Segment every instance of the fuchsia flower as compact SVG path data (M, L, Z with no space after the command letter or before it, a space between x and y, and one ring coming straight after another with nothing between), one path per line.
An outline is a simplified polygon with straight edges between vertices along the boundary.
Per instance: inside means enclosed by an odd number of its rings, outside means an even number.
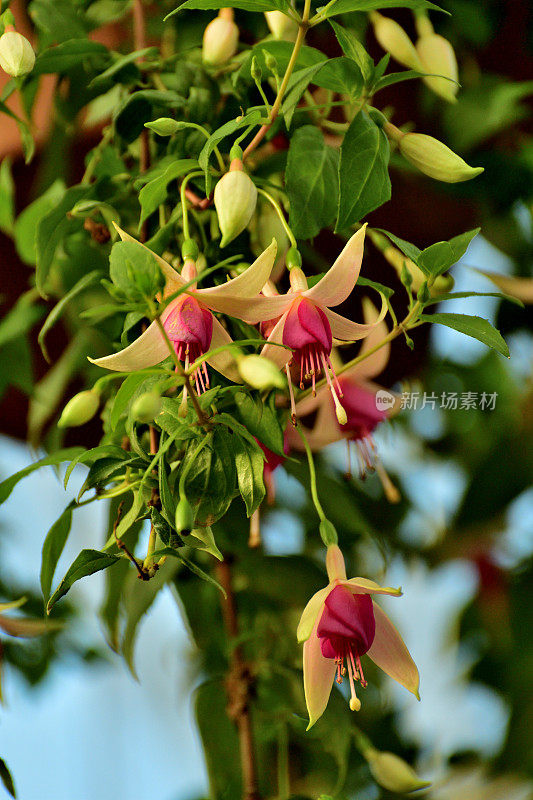
M365 324L353 322L332 311L330 307L339 305L350 295L358 279L362 261L366 224L350 239L333 265L321 280L309 289L303 270L296 267L290 270L291 291L284 295L259 297L243 306L240 316L250 323L269 322L270 332L262 353L288 373L293 417L296 413L288 364L293 360L300 366L300 381L303 389L303 380L311 377L314 389L317 376L324 372L333 401L338 408L342 390L336 378L330 358L333 340L352 341L366 337L377 323ZM384 317L386 310L385 304L377 321ZM277 345L284 344L292 348L293 352ZM272 326L272 321L277 319L276 324Z
M372 433L378 425L398 411L399 401L392 393L386 393L391 405L387 408L383 408L377 403L376 394L382 389L369 380L382 371L388 362L390 354L390 344L386 343L378 350L340 375L338 379L343 398L342 404L346 414L346 422L342 425L338 419L335 407L327 386L320 386L314 395L309 395L296 403L296 414L312 450L319 450L331 443L344 439L355 442L364 468L372 469L375 463L375 448L372 438ZM375 326L364 340L360 352L361 357L371 350L387 336L388 330L386 323L380 320L377 310L366 297L363 303L365 320L375 322ZM297 449L302 449L301 438L289 430L290 445ZM312 428L308 428L301 423L301 419L315 412L316 416Z
M304 642L303 661L305 697L310 719L308 729L317 721L326 708L334 680L341 683L347 671L351 694L350 710L359 710L361 705L355 691L355 684L358 680L363 688L367 686L360 658L367 653L375 664L419 698L419 673L400 635L385 613L372 598L375 594L401 595L401 590L388 587L384 588L364 577L347 580L344 560L340 549L335 545L328 547L326 560L329 584L312 597L304 610L297 631L298 641Z
M231 338L212 312L220 312L235 317L240 317L248 302L257 296L269 277L275 260L277 245L275 239L246 271L237 277L221 285L199 290L194 283L166 307L161 316L161 320L178 357L186 366L205 353L222 345L231 343ZM111 355L90 361L100 366L112 370L129 372L153 366L164 360L169 354L168 346L155 320L139 338L123 350ZM168 297L196 278L196 265L190 258L184 262L181 275L161 257L149 251L156 260L166 280L164 296ZM207 358L207 363L234 382L241 382L233 358L227 350ZM194 375L198 392L204 391L210 385L205 361ZM131 236L117 227L122 240L136 241Z

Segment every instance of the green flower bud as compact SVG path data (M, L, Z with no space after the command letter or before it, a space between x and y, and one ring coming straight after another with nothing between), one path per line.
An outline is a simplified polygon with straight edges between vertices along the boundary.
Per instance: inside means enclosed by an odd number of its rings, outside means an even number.
M145 123L145 127L150 129L160 136L170 136L186 127L184 123L167 117L163 117L157 119L157 120Z
M241 169L233 168L220 179L214 190L214 202L222 235L220 247L224 247L243 231L248 225L255 210L257 201L257 190L249 175L242 170L242 161Z
M449 102L455 103L458 89L458 67L453 47L448 40L438 34L430 33L421 36L416 43L416 49L425 71L433 75L422 78L433 92Z
M320 535L324 544L328 547L332 545L337 545L338 541L337 533L334 525L329 520L325 519L320 522L319 529Z
M262 71L260 66L257 60L256 56L253 56L251 66L251 75L253 79L257 82L261 80L262 76Z
M286 258L286 265L289 270L301 267L302 261L301 255L299 251L296 247L290 247L287 253Z
M149 391L136 398L132 405L131 412L134 419L142 423L149 423L153 421L156 416L160 413L162 404L160 395L155 391Z
M260 390L267 390L276 388L280 389L284 389L286 385L284 377L277 366L269 359L257 354L249 354L238 359L237 368L242 379L248 384L254 388Z
M93 390L87 390L79 393L72 397L65 407L57 424L59 428L74 427L83 425L93 418L97 411L100 403L100 395Z
M266 52L265 55L265 63L267 67L274 75L278 75L278 64L277 60L272 53ZM267 15L270 12L266 12Z
M180 534L186 535L190 534L194 527L195 523L195 518L193 510L190 504L184 495L180 499L176 508L175 523L175 527Z
M420 303L425 304L429 300L430 296L426 280L421 285L417 293L417 299Z
M444 144L438 140L428 135L416 133L407 133L400 138L398 142L400 151L405 158L422 172L432 178L445 182L451 183L467 181L475 177L484 171L483 167L472 168L464 160Z
M383 49L389 53L399 63L411 69L420 71L424 71L424 68L417 52L410 38L401 26L391 18L385 17L377 12L373 12L369 15L374 28L374 32L377 40Z
M277 241L277 246L276 269L279 264L285 266L285 255L290 243L284 227L274 207L269 203L258 203L257 212L250 223L251 243L252 249L256 255L260 255L271 243L273 238ZM274 276L272 280L277 280Z
M265 12L265 17L268 27L276 40L295 41L298 31L298 23L290 17L280 11L271 11Z
M189 259L195 261L198 257L199 253L199 249L198 245L196 241L192 239L186 239L183 243L181 249L181 254L184 261Z
M29 41L22 35L15 31L6 31L0 38L0 67L9 75L13 77L18 77L29 73L33 68L35 61L35 54Z
M387 790L401 794L412 792L430 786L430 782L421 780L411 766L398 756L389 752L383 752L370 748L363 753L369 765L370 770L377 783Z
M202 58L205 63L212 66L219 66L229 61L235 54L237 50L239 37L239 29L233 20L219 15L207 25L203 37Z

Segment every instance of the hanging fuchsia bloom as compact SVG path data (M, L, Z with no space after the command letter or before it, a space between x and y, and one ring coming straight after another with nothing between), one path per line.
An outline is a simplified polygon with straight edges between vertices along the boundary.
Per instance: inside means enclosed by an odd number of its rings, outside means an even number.
M355 685L358 681L364 689L367 685L361 661L363 655L368 655L375 664L419 698L419 673L400 635L385 613L372 598L375 594L401 595L401 590L388 587L384 588L364 577L347 580L343 556L339 548L335 545L328 547L326 560L329 584L311 598L303 612L297 632L298 640L304 643L303 661L305 697L310 719L308 729L317 721L326 708L334 680L341 683L347 672L351 691L350 710L360 710L361 703L356 694Z
M362 261L366 225L352 236L333 265L323 278L309 289L303 270L296 267L290 270L291 291L284 295L259 297L242 308L242 318L251 323L270 322L270 332L262 353L287 372L291 394L291 403L294 419L296 414L289 369L289 364L293 359L300 368L300 381L311 378L314 388L317 377L323 372L340 419L345 416L339 400L342 395L330 358L333 340L352 341L366 337L377 323L363 324L353 322L332 311L330 307L338 306L350 295L358 279ZM378 322L385 316L386 308L384 303ZM284 344L291 348L293 352L278 345Z
M241 314L247 303L257 296L269 277L275 259L277 246L274 239L271 244L244 273L224 284L204 289L198 289L195 282L166 307L161 316L162 323L179 359L184 362L186 368L200 356L222 345L231 343L231 337L211 312L215 311L242 318ZM168 346L155 320L138 339L120 352L92 361L98 365L111 370L128 372L153 366L164 360L169 354ZM181 275L162 258L149 251L156 260L166 280L164 296L169 296L197 277L195 262L186 258ZM241 382L231 354L227 350L207 358L207 363L232 381ZM198 392L204 391L210 385L205 361L194 375ZM123 241L134 240L131 236L116 226Z
M384 369L390 357L390 344L386 343L380 349L341 374L338 379L343 397L342 405L346 413L346 421L341 424L327 386L320 386L315 395L309 395L296 404L296 414L312 450L319 450L331 443L344 439L349 442L355 442L360 462L360 470L363 477L367 469L373 469L378 463L372 435L376 427L399 410L399 400L393 394L382 389L370 380ZM364 340L360 352L361 357L370 351L388 335L387 323L379 321ZM375 321L379 318L377 310L366 297L363 303L365 321ZM302 449L301 437L289 431L288 435L291 447ZM312 428L307 428L301 419L316 412ZM382 476L385 480L389 484L388 476Z

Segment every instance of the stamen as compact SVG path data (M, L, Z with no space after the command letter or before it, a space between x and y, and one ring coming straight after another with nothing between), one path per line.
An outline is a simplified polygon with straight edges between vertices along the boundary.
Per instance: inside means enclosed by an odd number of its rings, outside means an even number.
M349 651L349 656L351 665L353 670L354 677L357 681L359 678L359 674L355 664L353 653L351 649Z
M351 452L350 440L346 438L347 460L347 470L345 474L346 480L351 480L352 476Z
M287 377L289 390L291 406L291 420L294 426L296 426L296 413L295 402L290 371L288 362L285 366L285 369Z
M333 365L331 361L330 356L326 354L326 359L335 383L339 397L343 398L343 393L342 388L338 379Z
M351 711L357 711L361 708L361 703L357 697L355 690L354 680L354 676L351 664L349 660L347 664L350 685L351 697L349 704Z
M336 677L336 683L341 684L343 679L342 672L342 660L339 658L337 658L336 661L337 672Z
M368 684L364 676L363 672L359 655L356 655L356 660L359 673L360 681L362 688L366 688Z
M377 473L380 479L386 497L389 502L395 504L401 501L401 495L397 487L393 483L380 460L376 457L375 465Z

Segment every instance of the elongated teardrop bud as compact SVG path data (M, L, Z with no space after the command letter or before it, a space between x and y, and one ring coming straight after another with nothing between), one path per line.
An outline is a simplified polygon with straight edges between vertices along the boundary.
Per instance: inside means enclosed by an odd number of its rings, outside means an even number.
M214 202L218 217L222 238L220 246L224 247L243 231L249 223L255 210L257 202L257 190L252 180L244 170L241 159L234 158L230 166L230 171L223 176L216 185L214 192Z
M389 53L396 61L410 69L424 71L423 66L415 47L407 34L401 26L394 20L375 11L370 14L370 19L373 25L376 38L383 49Z
M286 384L283 376L278 367L269 359L257 354L251 354L240 357L237 366L241 378L248 384L254 388L259 390L264 391L276 388L281 389L285 388Z
M403 794L431 786L430 782L421 780L411 766L400 757L390 752L381 752L371 747L363 753L368 763L371 773L378 784L389 791Z
M274 10L265 12L266 21L269 28L275 39L289 41L295 41L298 31L298 25L296 21L282 12Z
M442 36L434 32L433 27L426 13L417 14L416 23L419 37L416 43L416 50L426 72L433 74L422 79L433 92L449 102L456 102L456 96L458 89L458 67L454 50L450 42Z
M160 394L155 391L151 391L141 394L132 404L131 412L134 419L142 423L149 423L153 421L156 416L160 413L162 404Z
M239 36L239 30L233 18L233 8L224 8L220 10L219 15L208 24L205 29L203 39L202 56L204 63L213 66L219 66L226 63L234 56L237 51Z
M74 427L83 425L91 419L97 412L100 402L100 395L93 390L87 390L79 393L72 397L65 407L57 424L59 428Z
M190 534L195 524L194 513L192 508L186 497L183 495L180 499L176 508L175 523L176 530L181 534L186 535Z
M18 77L29 73L33 68L35 61L35 54L29 41L21 34L13 30L7 30L0 38L0 67L9 75L13 77Z
M417 133L404 133L390 123L386 123L383 127L388 137L397 144L401 153L408 161L425 174L440 181L451 183L467 181L484 172L484 167L471 167L466 162L443 143L429 135Z

